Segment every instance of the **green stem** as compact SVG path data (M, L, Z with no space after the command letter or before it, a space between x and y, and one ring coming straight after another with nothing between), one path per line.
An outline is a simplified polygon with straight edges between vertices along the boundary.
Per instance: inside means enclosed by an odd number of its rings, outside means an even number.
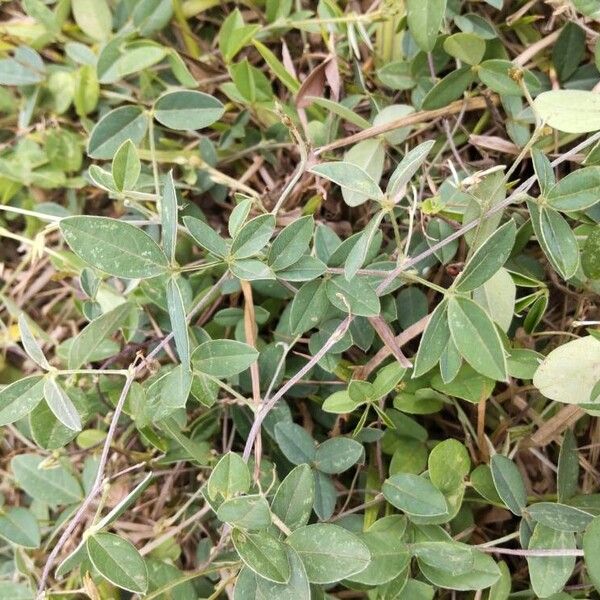
M154 119L153 112L149 111L149 121L148 134L150 153L154 183L157 207L157 210L160 215L161 194L160 196L160 186L157 161L156 156L156 149L154 135Z
M198 59L201 55L201 51L192 32L188 22L182 5L181 0L172 0L172 3L175 19L182 33L183 41L187 51L194 59Z

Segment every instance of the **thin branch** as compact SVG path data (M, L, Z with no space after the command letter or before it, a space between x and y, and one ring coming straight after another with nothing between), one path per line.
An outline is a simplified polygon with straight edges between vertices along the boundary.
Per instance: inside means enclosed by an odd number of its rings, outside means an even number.
M492 553L506 555L530 557L580 557L584 556L584 551L579 549L572 549L568 548L558 549L511 549L499 547L476 547L477 549L486 553Z
M403 117L378 125L367 128L357 133L335 141L316 149L315 154L317 156L338 148L347 146L369 138L384 134L399 128L422 123L453 114L459 114L463 111L471 111L482 110L488 108L489 100L480 96L476 96L463 100L455 101L444 107L439 109L419 111ZM493 95L490 100L496 104L500 102L498 96Z
M266 399L256 414L244 448L243 457L246 462L249 458L256 438L266 416L275 405L285 394L290 389L310 371L333 346L337 342L342 338L348 329L353 319L353 315L348 315L340 324L321 348L299 371L282 386L272 398Z

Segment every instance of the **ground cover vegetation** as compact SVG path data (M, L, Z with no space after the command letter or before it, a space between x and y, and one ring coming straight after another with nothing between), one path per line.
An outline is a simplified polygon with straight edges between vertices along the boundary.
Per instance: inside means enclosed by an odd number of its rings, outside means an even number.
M318 0L24 0L0 5L0 253L0 598L282 599L366 598L376 600L599 598L600 585L600 310L600 1Z

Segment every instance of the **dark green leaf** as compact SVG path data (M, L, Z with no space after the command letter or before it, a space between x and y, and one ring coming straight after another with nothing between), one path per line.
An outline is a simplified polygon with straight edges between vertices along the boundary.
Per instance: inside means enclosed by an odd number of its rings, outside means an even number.
M491 473L498 494L507 507L516 515L520 516L527 503L527 493L520 473L514 462L506 457L499 454L495 454L490 461Z
M504 264L509 257L515 241L516 233L516 226L514 221L510 220L496 231L478 247L455 282L456 289L462 292L471 291L482 285L494 275Z
M498 380L506 380L507 374L506 360L503 347L498 332L488 315L474 302L466 298L454 297L448 301L448 324L452 338L459 352L474 369L487 377Z

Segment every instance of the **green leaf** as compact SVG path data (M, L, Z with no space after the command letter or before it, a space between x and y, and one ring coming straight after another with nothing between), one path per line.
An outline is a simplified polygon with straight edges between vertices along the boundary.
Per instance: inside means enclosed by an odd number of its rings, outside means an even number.
M359 167L369 175L376 183L380 180L383 172L385 156L385 145L381 139L377 138L364 140L353 146L344 156L344 161L355 165ZM368 196L354 192L342 187L341 191L345 202L350 206L360 205L368 200ZM362 128L371 126L368 122L366 124L358 125ZM344 109L351 115L355 115L354 111ZM326 102L329 103L323 107L329 109L330 100Z
M256 259L243 259L239 260L236 260L230 264L230 270L233 276L241 280L248 280L246 281L277 279L274 273L270 268L270 267L260 260Z
M43 81L46 73L46 69L42 59L38 53L34 50L25 46L21 46L15 49L14 56L9 58L0 59L0 85L15 86L33 85Z
M108 3L104 0L72 0L71 5L75 21L81 30L87 35L97 41L103 41L110 37L112 30L112 17Z
M536 371L544 357L543 355L535 351L523 348L514 348L510 350L510 354L507 360L509 375L516 378L529 380L532 379Z
M474 74L471 67L466 66L451 72L445 76L430 89L425 96L422 103L423 108L427 110L434 110L444 107L453 101L459 99L465 91L474 81Z
M40 447L50 450L56 450L63 447L77 436L77 432L63 425L55 416L46 402L40 402L29 415L28 421L32 436L35 441ZM82 419L87 417L89 413L90 404L84 393L78 388L71 387L68 391L68 395Z
M189 369L190 359L190 342L188 332L185 308L183 302L181 291L176 280L170 278L166 287L166 293L169 316L177 350L181 363L186 369Z
M473 300L486 311L492 319L504 332L508 332L514 316L517 289L513 279L509 272L504 268L500 268L494 275L480 287L473 291Z
M301 334L317 326L325 313L329 304L326 291L327 286L325 281L315 280L304 284L292 300L289 318L291 333L295 335Z
M381 200L383 195L377 183L368 173L358 166L352 163L340 161L341 162L327 162L319 164L309 170L316 175L323 177L335 183L352 194L345 197L346 203L353 202L348 206L357 206L364 203L365 199L370 199Z
M336 437L327 440L318 445L314 459L314 466L321 471L330 474L334 474L341 473L347 470L360 460L363 455L364 451L362 444L350 438L342 437Z
M541 598L545 598L562 590L572 574L576 560L575 556L550 556L546 557L527 557L531 585L536 595ZM574 533L556 531L538 523L535 528L529 544L529 550L542 549L555 550L576 548Z
M228 499L238 494L244 494L249 490L251 483L250 473L247 465L240 456L230 451L222 457L214 468L209 478L207 485L208 494L212 499L216 499L219 495L224 499Z
M410 546L410 550L413 555L418 558L420 564L425 564L436 569L447 572L452 575L458 575L463 574L471 570L474 564L474 553L471 547L465 544L452 541L431 541L429 542L418 542Z
M78 412L73 403L61 386L59 385L54 377L49 377L45 380L44 387L44 398L50 409L57 419L68 428L74 431L80 431L82 427L81 419Z
M586 570L595 588L600 591L600 517L596 517L586 529L583 538L583 547Z
M185 90L164 93L154 104L154 115L157 121L170 129L176 130L191 131L208 127L220 119L224 112L224 108L220 101L209 95L198 91Z
M308 523L312 510L315 493L315 484L312 471L308 464L300 464L291 471L280 484L274 497L271 506L272 512L292 531Z
M358 271L363 265L366 259L372 243L376 235L379 231L379 227L384 216L384 212L380 211L372 218L362 232L359 238L350 251L346 259L344 266L344 277L349 281L355 276Z
M428 462L428 472L432 483L443 493L449 493L455 490L464 484L464 480L468 475L471 467L471 463L469 455L465 446L456 440L452 439L447 439L437 444L432 450L429 455Z
M419 567L425 578L435 585L443 589L449 589L461 591L476 590L488 588L496 582L500 577L500 571L498 567L491 557L481 552L474 552L474 559L473 566L469 571L457 575L453 575L442 569L437 569L419 560Z
M262 495L250 495L230 499L223 502L219 507L217 512L217 516L221 521L226 522L235 527L251 531L265 529L271 525L271 515L268 503Z
M171 170L167 176L163 189L162 199L160 205L160 212L162 231L162 246L166 257L171 264L175 262L175 256L177 237L178 214L177 197Z
M208 224L201 220L190 216L184 216L183 221L190 234L197 243L204 249L218 257L223 258L228 254L229 250L226 241L217 234Z
M249 221L242 227L234 238L231 247L231 255L237 260L251 257L256 255L268 242L275 228L275 217L271 214L261 215Z
M446 10L446 0L408 0L407 5L407 10L408 26L411 33L420 49L425 52L429 52L433 50L437 39L437 35L441 26Z
M356 316L377 316L380 311L380 301L374 289L360 277L354 277L351 281L347 281L344 276L337 276L328 280L326 286L327 297L334 306L345 313L350 313Z
M505 176L503 170L497 170L481 178L477 184L470 191L466 206L464 210L463 221L465 225L474 221L478 221L477 227L465 234L464 238L473 251L497 229L502 219L502 211L498 210L492 215L485 214L503 202L506 196L506 185Z
M305 568L298 554L291 547L286 547L286 551L290 565L291 575L289 581L285 584L276 583L263 578L256 575L257 597L266 599L299 600L311 597L310 585ZM240 600L244 600L243 596Z
M39 366L46 370L51 368L40 346L34 336L29 326L25 313L21 313L19 316L18 323L21 342L28 356Z
M548 125L560 131L568 133L585 133L600 130L600 99L597 93L591 91L575 90L553 90L541 93L534 99L534 108L542 120Z
M377 373L372 385L373 392L373 396L377 398L383 397L393 391L403 378L406 373L407 369L397 362L394 362L380 369Z
M417 378L431 370L439 361L450 338L450 330L448 324L448 316L447 314L448 302L444 300L438 304L434 310L423 334L415 360L412 378Z
M567 429L564 434L559 454L557 480L557 493L559 502L564 502L576 495L578 487L579 477L579 457L576 439L572 429Z
M292 422L284 422L282 421L275 426L275 437L280 449L288 460L293 463L299 465L305 463L310 463L314 461L316 456L316 444L308 432L303 428Z
M302 256L307 249L313 234L314 224L314 220L312 216L306 216L294 221L284 228L274 240L269 251L268 264L275 271L279 271L295 264Z
M79 502L83 499L81 488L77 479L61 465L48 468L42 467L43 457L33 454L21 454L14 457L10 463L17 485L33 498L53 506L71 504Z
M325 399L321 407L323 411L335 414L344 414L349 413L356 409L363 402L362 400L357 402L352 398L347 390L341 390L332 394Z
M548 205L556 210L565 212L585 210L600 201L600 167L592 166L577 170L569 174L562 179L553 187L549 191L546 197Z
M516 79L512 76L516 66L511 61L500 59L491 59L483 62L478 66L477 73L482 82L492 90L500 94L508 96L522 96L523 92ZM540 84L537 78L531 72L521 69L522 76L527 87L530 93L535 95L540 88Z
M218 37L219 49L226 62L230 62L241 49L251 41L257 31L260 30L260 25L253 24L251 25L245 25L241 12L237 8L228 15L228 17L223 21Z
M500 337L494 325L488 315L474 302L466 298L452 297L448 303L448 324L452 338L459 352L474 369L487 377L498 380L506 380L507 376L506 358Z
M455 286L457 290L462 292L474 290L490 279L504 264L509 257L515 242L516 234L516 225L512 219L497 230L480 245L465 266L463 270L455 281Z
M323 584L333 583L361 572L367 567L371 559L371 555L367 546L354 534L338 526L325 523L318 523L298 528L288 537L287 542L297 552L305 566L308 578L312 583Z
M520 473L513 461L502 455L496 454L491 458L490 465L492 477L498 494L507 507L516 515L521 517L523 510L527 504L527 493Z
M550 161L542 151L534 147L531 152L533 166L540 188L542 195L545 196L556 184L556 178Z
M98 59L97 66L97 71L100 83L111 84L116 83L128 76L150 68L163 60L167 54L167 49L162 45L146 40L137 40L124 43L121 38L115 38L105 45Z
M154 474L148 473L137 486L113 507L111 509L107 514L98 521L96 525L99 530L107 527L123 515L136 501L148 487L154 478Z
M578 25L575 22L567 21L552 49L552 60L556 69L557 74L561 82L567 81L574 73L579 65L585 53L586 39L585 31Z
M486 47L485 41L480 37L471 33L459 32L448 37L444 40L443 47L445 52L464 63L471 65L475 65L482 61Z
M130 139L126 139L118 149L113 159L111 172L116 188L120 191L133 189L139 177L141 170L141 164L135 144Z
M148 126L148 118L145 112L137 106L130 106L118 107L104 115L94 127L90 135L87 148L88 155L92 158L101 159L112 159L119 148L125 141L130 140L135 146L139 145L146 133Z
M563 504L550 502L539 502L529 506L526 510L526 514L535 521L549 528L557 531L572 532L576 532L583 531L590 523L594 519L593 515L577 508Z
M463 360L451 337L448 341L440 358L439 365L441 379L445 385L456 383L456 379L458 376L463 365ZM475 402L479 401L478 397Z
M591 279L600 279L600 227L596 226L588 236L584 244L581 257L581 264L584 274Z
M20 507L11 507L0 512L0 536L10 543L27 548L39 548L41 541L41 536L38 522L34 514L30 510Z
M377 520L365 533L361 534L360 538L368 548L371 554L371 560L366 569L348 579L359 584L371 586L379 586L390 582L405 572L410 560L410 556L403 538L403 534L406 528L406 519L399 515L391 515Z
M334 513L338 495L334 484L329 476L315 469L313 473L315 481L315 497L313 509L317 517L322 521L330 519Z
M327 268L325 264L317 258L309 255L304 255L296 263L285 269L277 272L277 277L283 280L293 282L302 282L314 280L324 274Z
M219 378L226 377L230 377L244 371L258 359L258 352L253 348L247 344L232 340L220 339L218 340L212 340L202 343L193 352L191 358L194 370Z
M0 597L13 600L34 600L35 597L33 592L29 586L25 584L15 583L8 581L0 581Z
M285 545L272 535L266 532L247 533L234 528L231 536L235 549L246 566L263 578L278 583L286 583L290 580L291 572Z
M77 369L86 364L93 361L94 354L105 339L121 327L126 324L133 307L130 303L125 302L112 310L98 317L89 323L73 340L69 348L68 365L69 369Z
M173 4L168 0L141 0L135 4L132 15L133 23L142 36L149 36L165 27L169 22L173 14Z
M418 145L409 151L403 158L391 175L385 193L394 199L399 199L398 197L405 194L405 188L406 186L424 162L427 156L434 144L434 140L429 140Z
M331 116L335 115L346 121L355 125L361 129L366 129L372 125L369 121L340 102L325 98L314 96L308 96L310 102L325 109ZM372 175L373 179L377 180L379 179L360 163L363 161L356 161L350 158L352 152L356 147L361 145L364 142L359 142L357 145L352 147L346 154L344 160L356 164ZM381 144L381 140L364 140L371 142Z
M300 84L297 80L286 68L270 49L259 41L255 39L251 41L261 55L271 70L284 85L294 94L299 90Z
M568 342L551 351L538 368L533 379L533 384L545 396L550 399L569 404L580 404L596 401L591 396L596 383L600 380L600 341L592 336L587 336Z
M424 478L410 473L398 473L385 481L382 490L386 500L395 507L411 516L430 517L444 515L448 509L444 496L431 482Z
M476 404L488 398L491 394L495 386L495 381L482 375L474 370L469 364L462 364L452 380L447 383L443 381L441 375L436 374L432 377L431 382L432 387L443 394L463 399L469 402Z
M153 277L166 272L168 268L168 263L165 255L153 239L142 230L126 222L105 217L89 216L74 216L61 219L59 228L72 250L87 263L114 276L132 279Z
M143 559L135 547L127 540L111 533L96 533L87 538L86 547L89 558L97 571L105 578L119 588L136 593L145 593L148 587L148 573Z

